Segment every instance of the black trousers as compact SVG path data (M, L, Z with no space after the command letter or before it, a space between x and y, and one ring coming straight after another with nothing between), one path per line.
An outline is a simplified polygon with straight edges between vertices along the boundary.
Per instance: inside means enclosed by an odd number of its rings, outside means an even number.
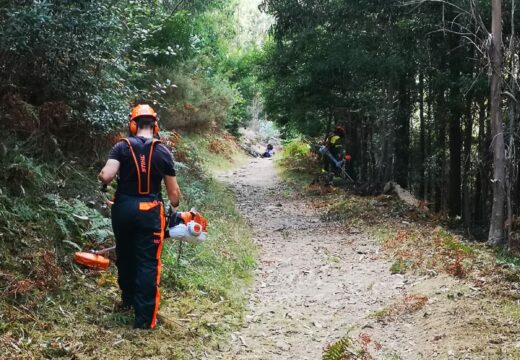
M163 202L155 196L142 197L122 195L117 195L112 208L112 222L116 243L116 253L117 257L116 264L118 271L118 283L122 293L122 300L124 304L133 306L135 310L135 318L134 327L147 329L155 327L160 298L159 291L161 264L160 259L164 237L165 218Z

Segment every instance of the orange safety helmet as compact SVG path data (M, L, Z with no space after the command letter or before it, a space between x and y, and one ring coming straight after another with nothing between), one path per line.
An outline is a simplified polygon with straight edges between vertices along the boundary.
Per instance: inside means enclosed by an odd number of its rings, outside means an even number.
M153 133L156 134L159 132L159 127L157 123L158 118L156 113L152 107L146 104L138 104L131 110L131 114L129 116L130 119L129 124L129 131L131 135L136 135L138 128L136 120L141 117L150 117L154 119L154 124Z

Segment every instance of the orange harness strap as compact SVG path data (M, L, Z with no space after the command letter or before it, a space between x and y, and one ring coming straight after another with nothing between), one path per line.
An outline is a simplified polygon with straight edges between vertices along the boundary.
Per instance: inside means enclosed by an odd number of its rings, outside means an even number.
M136 170L138 182L138 195L149 195L151 188L151 172L152 156L154 147L156 143L161 142L156 139L152 139L148 156L148 160L147 164L144 164L144 172L143 170L138 162L136 155L130 140L127 137L121 140L125 140L128 145L133 158ZM144 192L142 188L141 174L145 174L147 171L146 185L146 189Z

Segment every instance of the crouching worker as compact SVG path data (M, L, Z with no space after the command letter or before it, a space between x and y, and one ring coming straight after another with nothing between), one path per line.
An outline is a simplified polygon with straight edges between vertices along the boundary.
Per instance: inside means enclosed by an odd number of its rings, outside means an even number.
M130 136L118 142L111 150L106 164L99 174L100 181L106 186L117 176L117 189L112 210L112 224L116 241L116 248L118 276L118 283L121 290L122 302L117 306L122 310L129 310L133 307L135 311L134 327L146 329L155 328L159 303L159 287L161 267L161 253L164 236L165 220L164 207L161 195L161 183L163 179L172 207L178 207L180 196L180 190L176 180L173 157L167 147L153 136L158 133L157 115L149 105L138 105L131 110L129 125Z
M272 144L268 144L266 150L262 155L262 157L267 158L271 158L274 154L274 148Z

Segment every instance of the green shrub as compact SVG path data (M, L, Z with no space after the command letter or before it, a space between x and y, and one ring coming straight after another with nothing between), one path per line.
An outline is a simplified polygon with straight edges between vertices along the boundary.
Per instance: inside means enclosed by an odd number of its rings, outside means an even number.
M310 153L310 145L301 139L294 139L284 144L283 154L283 158L301 159L307 157Z
M127 96L132 86L126 81L125 61L123 57L128 45L125 39L126 31L136 25L128 22L126 16L130 10L121 1L109 6L104 1L96 0L87 2L69 1L37 2L12 2L0 10L0 48L5 49L0 56L0 80L4 83L9 83L20 92L25 99L31 98L32 105L38 105L53 101L63 101L72 107L74 111L71 116L88 114L85 119L100 130L119 125L124 118Z
M298 186L307 186L311 181L319 172L320 168L318 156L312 152L309 144L305 141L299 138L286 142L281 154L281 158L279 162L281 173L285 180Z
M505 248L500 248L496 250L497 258L497 263L500 264L509 264L513 265L518 269L520 269L520 256L517 254L515 254Z
M160 72L166 77L171 78L175 86L167 89L164 99L167 104L162 119L165 129L191 129L212 127L217 128L222 128L234 105L239 99L239 94L224 76L216 73L209 76L199 68L196 60L185 63L175 70L164 69Z
M470 246L465 244L459 240L456 239L453 235L446 231L442 229L440 229L437 233L439 237L443 240L444 246L446 249L457 252L460 251L466 254L471 254L475 251Z
M396 259L390 268L390 273L393 274L404 274L409 269L410 265L410 261L405 260L401 259Z

